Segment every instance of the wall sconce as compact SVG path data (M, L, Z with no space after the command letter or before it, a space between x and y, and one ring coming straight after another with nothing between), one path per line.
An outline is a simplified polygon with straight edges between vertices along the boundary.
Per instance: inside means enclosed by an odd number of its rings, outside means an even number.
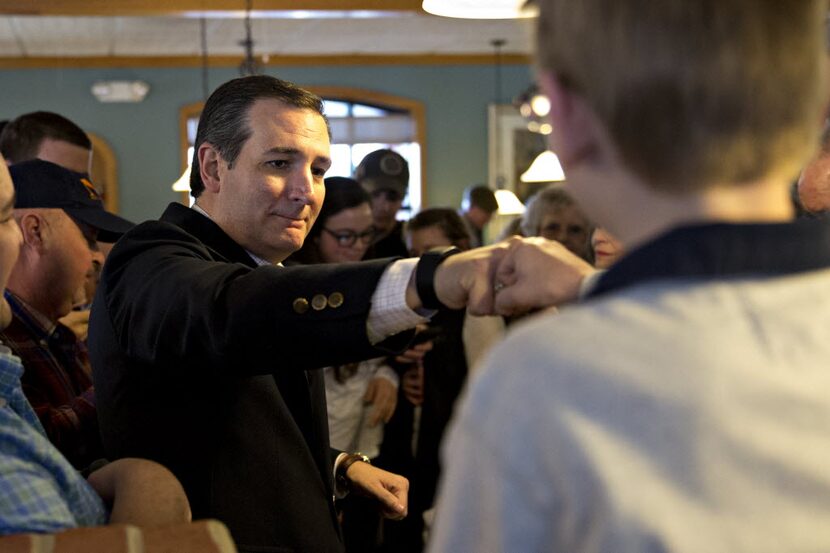
M143 81L98 81L93 84L91 88L91 92L99 102L106 103L135 103L143 101L150 88L149 84Z

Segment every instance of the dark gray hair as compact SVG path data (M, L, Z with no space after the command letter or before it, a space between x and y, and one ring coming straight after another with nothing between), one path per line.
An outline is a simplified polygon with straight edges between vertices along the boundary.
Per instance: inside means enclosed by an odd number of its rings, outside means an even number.
M193 197L198 197L204 189L204 184L201 179L198 152L200 146L205 143L212 144L231 167L251 134L247 116L253 103L260 99L276 99L289 106L315 111L323 117L328 129L328 122L325 117L322 99L314 94L289 82L268 75L255 75L233 79L223 84L212 93L206 102L200 117L195 141L190 181L191 193Z

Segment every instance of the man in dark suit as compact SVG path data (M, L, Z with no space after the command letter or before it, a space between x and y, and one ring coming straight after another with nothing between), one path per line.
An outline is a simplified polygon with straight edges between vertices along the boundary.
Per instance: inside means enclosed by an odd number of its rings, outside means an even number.
M180 478L191 502L194 518L215 517L227 523L241 551L343 551L332 498L348 489L377 499L387 516L402 517L406 514L408 482L403 478L371 466L358 455L330 451L322 373L313 369L370 358L403 349L412 333L394 336L424 320L422 310L469 305L475 312L493 309L492 274L506 247L452 256L436 252L420 259L285 268L275 265L299 248L319 212L324 193L323 177L329 166L329 131L319 98L293 85L269 76L236 79L219 87L206 102L197 133L191 180L194 209L172 203L159 221L146 222L124 235L108 257L94 305L90 329L90 346L104 447L111 458L138 455L162 462Z

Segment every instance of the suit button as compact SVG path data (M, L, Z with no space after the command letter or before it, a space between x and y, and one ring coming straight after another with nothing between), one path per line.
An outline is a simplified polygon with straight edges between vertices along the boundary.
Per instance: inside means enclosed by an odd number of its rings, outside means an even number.
M297 297L293 302L292 306L295 312L299 314L303 314L307 312L309 308L309 303L307 299L302 297Z
M328 298L328 303L329 307L333 308L337 308L341 306L344 301L344 297L342 293L338 292L333 292L335 293L330 294Z
M327 299L325 295L321 294L317 294L312 298L311 305L312 309L318 311L322 310L326 307L327 303Z

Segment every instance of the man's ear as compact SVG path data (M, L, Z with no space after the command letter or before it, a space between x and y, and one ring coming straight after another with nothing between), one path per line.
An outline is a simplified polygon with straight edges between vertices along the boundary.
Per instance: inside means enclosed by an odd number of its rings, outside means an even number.
M23 215L18 221L23 239L23 248L28 247L42 253L45 249L47 239L45 235L46 231L46 223L42 216L31 212Z
M221 187L220 165L223 161L217 149L212 145L206 142L199 145L198 154L200 176L206 190L212 193L218 193Z
M550 72L544 72L539 75L540 88L550 101L551 108L549 116L553 129L552 133L548 136L549 148L556 153L565 171L575 168L584 163L598 162L603 133L600 122L594 111L581 96L561 84L556 75Z

